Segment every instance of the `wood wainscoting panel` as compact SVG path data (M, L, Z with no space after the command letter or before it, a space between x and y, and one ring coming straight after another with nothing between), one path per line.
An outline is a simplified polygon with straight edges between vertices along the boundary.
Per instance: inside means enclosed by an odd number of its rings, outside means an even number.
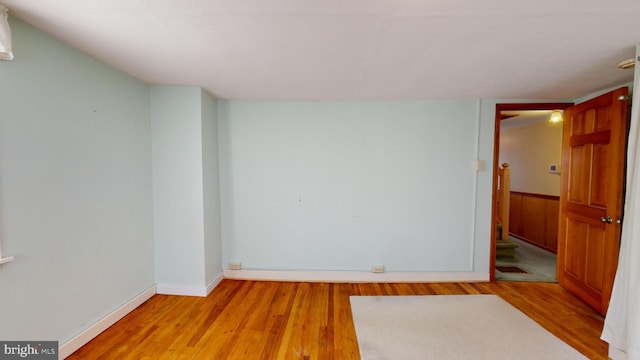
M518 192L511 191L510 200L511 204L510 211L510 217L511 221L510 230L510 235L521 239L540 247L555 253L557 252L557 235L558 229L559 197L555 196Z
M557 247L559 216L559 199L555 200L549 200L545 201L545 244L547 249L555 249L552 251L557 252Z
M545 236L546 235L545 228L545 199L528 196L523 196L522 217L523 232L519 235L537 245L546 245Z
M511 192L510 197L510 226L509 228L510 234L522 234L523 232L521 217L522 215L522 204L523 196L517 193Z

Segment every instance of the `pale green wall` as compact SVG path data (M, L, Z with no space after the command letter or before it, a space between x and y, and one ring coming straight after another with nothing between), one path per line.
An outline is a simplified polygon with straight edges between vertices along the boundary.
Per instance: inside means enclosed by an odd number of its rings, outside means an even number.
M151 123L152 135L155 263L155 275L159 293L198 295L206 295L206 288L222 271L220 253L220 216L219 203L216 101L198 87L153 85L151 89Z
M204 231L205 281L208 286L220 276L223 268L222 261L221 224L219 156L217 100L205 91L201 91L202 123L203 185Z
M221 191L223 203L223 249L225 262L240 261L246 269L347 270L369 271L373 264L382 264L389 271L444 272L467 272L479 270L474 265L476 171L474 167L478 148L478 100L426 100L422 101L367 101L332 102L220 101L221 145Z
M21 21L11 18L15 61L0 61L0 239L4 256L15 255L15 261L0 266L0 340L59 340L61 344L119 307L154 284L152 229L151 156L148 86L53 39Z
M196 87L182 87L153 85L151 89L151 111L153 162L154 225L156 281L165 292L164 287L179 288L202 288L204 284L204 257L203 192L201 120L201 90Z

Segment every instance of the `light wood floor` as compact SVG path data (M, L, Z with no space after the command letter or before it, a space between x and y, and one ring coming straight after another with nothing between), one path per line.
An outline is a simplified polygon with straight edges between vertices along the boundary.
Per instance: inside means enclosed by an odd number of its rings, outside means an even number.
M607 359L607 346L599 338L603 323L603 318L556 284L513 282L478 283L348 284L267 282L225 280L206 298L156 295L68 358L73 359L339 359L360 359L349 303L349 295L496 294L525 313L544 327L591 359Z

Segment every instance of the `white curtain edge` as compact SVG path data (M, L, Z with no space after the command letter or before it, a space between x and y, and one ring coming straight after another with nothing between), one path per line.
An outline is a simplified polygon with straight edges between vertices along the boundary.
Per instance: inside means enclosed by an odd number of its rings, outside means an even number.
M622 228L621 245L618 266L615 277L609 308L606 315L601 339L609 344L609 354L613 360L631 359L636 360L640 359L640 312L636 309L640 303L640 294L637 289L640 284L640 267L636 264L638 255L640 251L640 230L634 224L634 217L640 215L640 64L637 59L640 54L640 45L636 45L636 64L634 76L634 84L627 154L627 192L625 196L625 210Z
M8 13L9 9L4 5L0 4L0 60L13 60L14 58L12 47L12 43L10 27L8 21Z

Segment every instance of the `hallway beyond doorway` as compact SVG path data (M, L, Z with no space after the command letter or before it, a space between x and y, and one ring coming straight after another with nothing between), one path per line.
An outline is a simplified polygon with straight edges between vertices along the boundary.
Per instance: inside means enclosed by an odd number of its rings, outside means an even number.
M550 252L528 243L522 240L510 236L508 239L519 246L515 250L515 258L500 258L496 259L496 267L509 266L514 266L526 271L526 273L504 272L495 269L495 276L496 280L505 281L526 281L549 282L557 282L556 273L556 254Z

